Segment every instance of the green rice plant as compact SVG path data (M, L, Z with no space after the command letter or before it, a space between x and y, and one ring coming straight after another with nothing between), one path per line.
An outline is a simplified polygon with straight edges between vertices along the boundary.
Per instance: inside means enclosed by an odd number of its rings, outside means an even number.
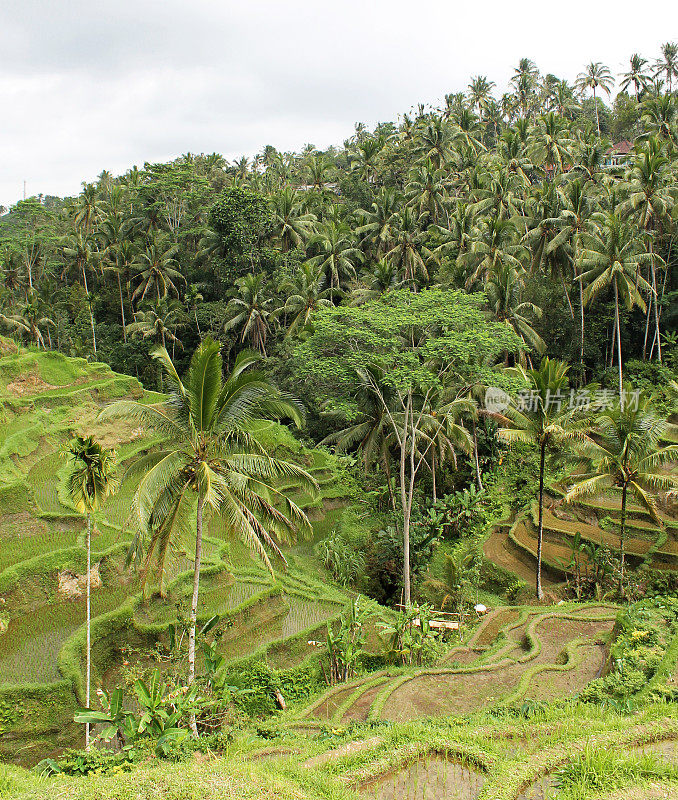
M556 781L560 790L559 799L564 800L589 800L603 792L607 792L649 780L678 781L678 768L652 754L633 754L608 748L595 748L588 744L580 757L568 763L557 772Z

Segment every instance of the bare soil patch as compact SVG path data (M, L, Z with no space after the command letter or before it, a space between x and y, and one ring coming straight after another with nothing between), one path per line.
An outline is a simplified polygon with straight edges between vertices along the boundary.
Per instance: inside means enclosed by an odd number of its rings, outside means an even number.
M11 393L18 397L22 397L33 396L52 389L56 387L44 381L40 376L35 373L30 373L19 376L13 381L7 385L7 390Z
M366 721L368 717L370 709L379 692L384 688L385 682L382 682L368 689L362 693L346 712L342 718L342 722L355 721Z

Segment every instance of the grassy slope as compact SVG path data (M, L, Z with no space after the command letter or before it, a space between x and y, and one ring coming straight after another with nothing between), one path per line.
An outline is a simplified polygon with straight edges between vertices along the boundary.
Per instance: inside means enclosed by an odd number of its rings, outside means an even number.
M154 403L160 396L145 392L135 379L113 373L107 366L53 353L22 351L0 357L0 631L0 695L0 730L20 737L24 761L34 761L79 733L69 722L75 702L72 690L83 699L83 599L65 599L58 591L59 572L84 573L84 533L82 521L64 493L65 445L74 433L95 433L107 446L114 446L123 465L138 451L152 444L139 429L121 422L102 424L95 419L101 407L113 398L128 397ZM275 579L214 519L207 526L200 614L205 618L218 613L230 618L239 636L226 634L221 643L226 659L257 656L283 668L298 663L315 652L306 642L317 637L328 619L336 617L347 600L346 594L328 581L314 555L314 542L341 527L344 516L354 518L357 492L336 458L324 450L307 450L281 425L261 422L253 432L268 449L307 467L317 479L322 490L314 498L291 488L295 501L307 510L313 522L313 538L287 548L288 569L276 564ZM134 486L124 485L97 516L92 545L104 585L93 593L94 678L109 681L119 678L120 643L145 646L162 637L168 624L176 618L176 605L186 607L192 564L191 538L185 542L168 576L168 602L143 603L136 577L123 568L131 533L126 527ZM0 735L0 755L15 756L16 746Z

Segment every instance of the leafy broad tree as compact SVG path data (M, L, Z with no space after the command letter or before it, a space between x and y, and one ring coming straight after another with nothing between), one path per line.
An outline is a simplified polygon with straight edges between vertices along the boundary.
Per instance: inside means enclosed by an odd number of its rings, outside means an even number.
M434 446L439 446L444 437L458 439L457 417L461 400L454 402L448 397L454 386L468 386L483 375L491 385L492 365L502 358L504 351L518 352L523 343L511 328L486 318L482 311L483 295L427 288L416 294L405 289L392 291L364 305L320 310L316 316L313 335L295 349L296 370L318 403L343 404L344 411L354 403L357 420L369 423L364 427L349 428L342 434L355 441L373 431L378 432L378 441L383 441L385 422L398 457L398 486L401 511L404 558L403 569L403 590L405 606L411 603L410 556L410 526L418 474ZM367 391L373 395L384 416L372 409L367 420L354 402ZM445 403L433 414L432 401L437 395L446 397Z
M79 512L86 514L86 675L85 697L87 709L90 705L91 671L91 549L92 515L118 486L118 482L115 476L115 452L104 447L91 436L77 436L71 440L69 447L69 471L67 481L68 494ZM86 748L90 744L90 724L86 723Z
M223 518L227 530L256 552L271 570L267 548L281 556L278 541L288 540L297 530L310 528L303 511L277 486L282 479L289 479L315 492L317 484L306 471L289 462L270 456L249 431L255 418L289 418L299 425L303 422L300 406L274 388L259 372L248 369L260 359L254 353L240 353L229 376L224 380L220 345L207 337L194 353L184 380L180 378L166 350L161 347L152 353L164 370L169 397L160 407L129 401L117 401L100 413L106 419L121 417L133 420L163 438L161 446L136 460L125 477L140 477L133 504L142 534L147 540L146 571L153 553L157 551L161 587L165 560L170 543L186 533L191 523L195 525L195 553L188 647L188 684L195 681L195 648L203 532L203 517L205 508ZM194 718L190 724L195 736L197 729Z

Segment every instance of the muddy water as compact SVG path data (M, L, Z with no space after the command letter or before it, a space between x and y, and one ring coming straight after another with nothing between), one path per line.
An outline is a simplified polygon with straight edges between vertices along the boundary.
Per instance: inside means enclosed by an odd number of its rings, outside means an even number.
M480 794L484 781L484 777L469 767L441 756L436 756L417 761L400 770L389 773L361 787L360 791L363 796L375 800L475 800Z

